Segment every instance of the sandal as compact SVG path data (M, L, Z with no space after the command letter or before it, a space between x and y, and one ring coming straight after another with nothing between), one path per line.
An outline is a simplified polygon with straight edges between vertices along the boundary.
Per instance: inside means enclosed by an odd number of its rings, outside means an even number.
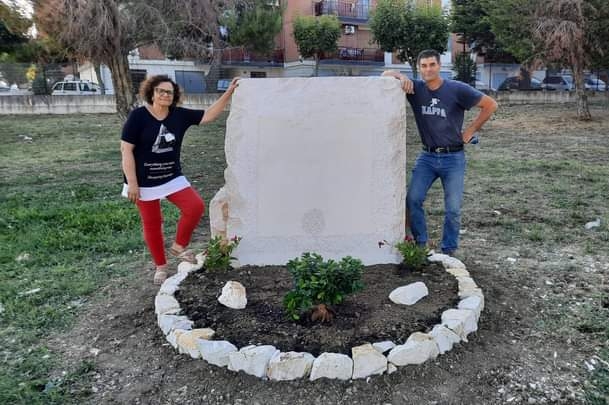
M183 251L178 251L174 248L172 246L169 250L169 253L174 257L190 263L193 264L197 264L197 261L195 255L193 251L188 249L184 249Z
M168 274L165 268L160 270L157 269L155 272L153 282L156 285L160 285L164 283L164 282L167 278Z

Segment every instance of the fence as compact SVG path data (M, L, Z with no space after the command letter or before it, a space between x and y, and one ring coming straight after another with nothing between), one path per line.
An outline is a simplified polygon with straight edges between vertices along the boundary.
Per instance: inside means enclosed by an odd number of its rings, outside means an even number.
M25 93L42 94L50 94L51 90L53 84L58 81L69 75L74 75L77 70L76 64L72 63L60 64L43 64L21 63L0 63L0 91L4 92L9 91L13 94Z

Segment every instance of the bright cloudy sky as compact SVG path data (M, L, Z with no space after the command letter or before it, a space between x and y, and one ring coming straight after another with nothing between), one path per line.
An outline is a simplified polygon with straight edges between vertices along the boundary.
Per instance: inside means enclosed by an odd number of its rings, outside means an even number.
M26 16L30 17L32 14L33 10L31 2L28 0L15 0L14 2L17 6ZM6 0L0 0L0 2L10 5L11 5L12 1Z

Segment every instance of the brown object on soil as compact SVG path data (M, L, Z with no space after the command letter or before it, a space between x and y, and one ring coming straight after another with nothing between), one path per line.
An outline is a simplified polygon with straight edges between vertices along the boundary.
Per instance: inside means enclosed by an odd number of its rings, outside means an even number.
M314 309L310 317L313 322L329 323L333 320L335 313L332 309L328 307L324 304L318 304Z

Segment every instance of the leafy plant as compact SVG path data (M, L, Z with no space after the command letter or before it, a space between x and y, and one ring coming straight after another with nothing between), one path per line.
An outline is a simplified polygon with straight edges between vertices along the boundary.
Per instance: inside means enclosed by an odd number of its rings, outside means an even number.
M315 62L314 71L314 76L318 76L318 70L320 58L324 53L328 53L336 51L339 38L341 37L341 24L337 17L332 15L324 15L319 17L309 16L295 16L293 26L293 36L298 48L300 55L305 58L313 57Z
M459 81L473 85L475 83L476 69L476 64L467 53L461 53L455 58L454 69L457 73L455 79Z
M374 42L378 43L383 50L389 52L397 52L397 56L400 61L409 63L413 71L414 77L417 77L417 69L416 58L421 51L427 49L434 49L441 53L446 51L449 34L449 20L440 7L419 5L409 0L378 0L376 7L370 18L369 24Z
M231 46L243 46L248 50L264 54L268 54L274 49L276 36L281 32L283 7L275 6L267 0L256 0L248 4L240 4L233 10L227 10L219 20L228 29L228 41Z
M205 269L213 271L218 270L224 271L230 269L230 261L236 258L230 255L243 238L235 236L229 240L227 240L218 235L211 239L206 250L203 252L206 256L204 264Z
M429 250L426 246L417 245L414 239L408 235L404 240L396 243L392 246L402 255L403 260L402 262L405 266L414 270L418 270L426 263ZM379 247L386 245L392 245L388 241L384 241L379 242Z
M327 306L341 303L347 295L363 289L363 284L361 280L363 265L361 261L349 256L345 257L339 262L332 260L324 261L320 255L315 253L304 253L301 258L297 258L289 261L287 267L294 279L294 289L286 294L284 298L284 308L289 317L295 320L300 319L303 312L315 307L311 315L311 321L329 322L333 317L334 311Z

